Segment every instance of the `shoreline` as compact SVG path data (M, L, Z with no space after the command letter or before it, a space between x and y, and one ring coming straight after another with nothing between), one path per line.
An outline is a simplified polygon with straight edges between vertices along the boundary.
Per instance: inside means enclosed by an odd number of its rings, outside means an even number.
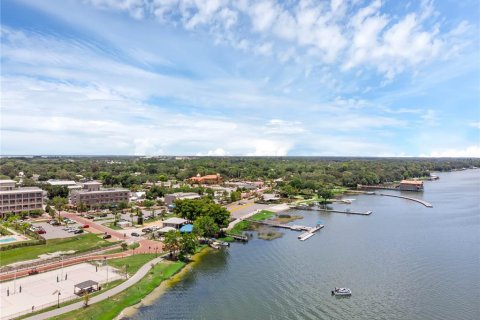
M209 251L209 247L203 247L199 252L192 256L191 261L182 268L176 273L169 278L165 280L157 287L152 291L144 297L142 298L140 302L134 305L127 307L120 312L113 320L120 320L128 318L134 316L138 311L141 307L148 306L152 305L155 301L162 297L166 290L173 286L182 280L184 276L200 262L202 257L206 255Z

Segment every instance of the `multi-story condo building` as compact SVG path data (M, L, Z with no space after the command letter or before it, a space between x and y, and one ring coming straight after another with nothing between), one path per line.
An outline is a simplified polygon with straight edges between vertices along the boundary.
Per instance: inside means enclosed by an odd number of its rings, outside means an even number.
M76 206L82 203L91 208L94 207L98 207L110 205L116 205L121 202L129 202L129 195L130 193L128 189L115 188L111 188L107 189L101 188L102 183L94 181L83 183L83 190L74 190L71 192L70 201L72 204Z
M19 213L23 211L37 210L43 208L43 195L44 193L42 189L35 187L15 188L15 181L11 180L0 180L0 213L3 217L3 214L12 212L13 213Z

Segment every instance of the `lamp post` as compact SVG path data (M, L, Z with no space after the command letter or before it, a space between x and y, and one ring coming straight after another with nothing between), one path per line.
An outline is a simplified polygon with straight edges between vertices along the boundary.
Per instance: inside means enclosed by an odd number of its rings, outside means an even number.
M17 268L15 268L14 282L13 285L14 288L13 293L14 295L16 292L16 282L17 272Z
M59 308L60 307L59 302L59 298L61 294L61 293L62 292L58 291L57 298L57 308Z
M60 281L61 281L65 278L63 278L64 270L64 256L62 253L61 258L61 277Z

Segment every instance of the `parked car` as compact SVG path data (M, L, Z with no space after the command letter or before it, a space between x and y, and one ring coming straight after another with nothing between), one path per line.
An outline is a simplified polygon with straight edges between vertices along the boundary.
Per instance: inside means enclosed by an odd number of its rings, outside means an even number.
M89 228L89 225L87 224L85 224L81 227L84 228Z
M112 236L110 234L106 234L101 238L106 239L110 239Z
M67 223L68 224L75 224L76 222L72 220L68 220Z
M48 223L53 226L57 226L61 225L60 222L59 222L56 220L52 220Z
M137 232L133 232L132 231L131 236L135 237L139 237L140 236Z
M83 229L78 229L73 232L75 234L80 234L84 232Z
M46 234L46 231L42 228L40 228L35 231L37 234Z
M151 228L148 227L141 230L143 233L149 233L153 231Z
M108 214L106 213L102 213L98 216L101 217L107 217Z

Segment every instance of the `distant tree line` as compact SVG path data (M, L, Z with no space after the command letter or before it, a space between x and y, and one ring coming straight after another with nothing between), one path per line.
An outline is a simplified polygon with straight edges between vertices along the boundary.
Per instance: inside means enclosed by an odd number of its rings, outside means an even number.
M172 157L154 158L128 157L56 157L51 158L35 157L31 158L0 158L0 175L4 178L16 178L21 171L24 175L23 180L26 185L36 185L32 179L34 174L39 175L38 180L43 181L50 179L69 179L78 181L82 179L99 179L106 186L124 187L137 191L143 183L172 180L181 181L193 176L218 173L228 180L253 180L274 181L282 193L291 195L298 194L313 194L324 188L335 186L354 187L358 184L369 185L397 181L402 179L427 176L434 171L447 171L475 166L480 168L480 159L426 158L363 158L267 157L203 157L178 160ZM153 187L147 194L147 198L154 199L165 194L166 190L160 186ZM207 188L193 188L189 186L183 186L177 191L193 191L212 196L213 191ZM49 196L52 200L55 196L65 197L65 190L49 188ZM237 199L238 194L232 196Z

